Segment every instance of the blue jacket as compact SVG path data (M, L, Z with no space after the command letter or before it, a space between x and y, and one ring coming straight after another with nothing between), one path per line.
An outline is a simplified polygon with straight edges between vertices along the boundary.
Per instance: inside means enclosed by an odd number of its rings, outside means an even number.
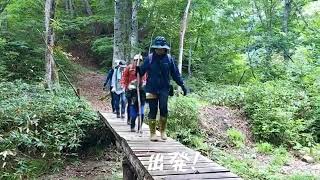
M145 57L144 59L144 63L141 65L140 70L140 75L143 76L146 72L147 74L147 81L145 89L146 92L159 94L160 93L165 93L169 92L170 79L170 75L174 81L180 86L184 86L184 83L179 72L177 67L174 62L173 59L169 59L168 55L164 55L160 56L154 53L152 57L152 61L150 63L149 57Z
M108 75L107 73L105 84L104 82L104 87L108 86L106 87L111 88L111 83L114 70L113 67L110 71L109 69Z

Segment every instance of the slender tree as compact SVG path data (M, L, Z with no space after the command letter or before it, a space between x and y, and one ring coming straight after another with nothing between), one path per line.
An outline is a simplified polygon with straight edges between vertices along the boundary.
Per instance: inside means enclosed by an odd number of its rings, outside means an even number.
M133 0L132 5L131 23L131 32L130 36L131 50L131 58L136 54L136 50L138 43L138 18L137 20L138 14L138 9L140 4L140 0Z
M88 16L89 14L89 16L93 15L92 10L90 5L89 0L82 0L83 3L85 7L85 10Z
M187 5L184 12L183 18L181 22L180 38L179 47L179 55L178 64L178 68L181 74L182 72L182 60L183 56L184 40L185 34L187 26L189 10L191 2L191 0L188 0L187 3Z
M46 45L45 58L46 64L45 83L46 87L51 90L59 86L59 80L58 75L53 56L54 40L53 19L54 19L55 11L55 0L46 0L45 7L45 41Z
M74 17L74 5L72 0L68 0L69 13L71 17Z
M115 0L114 11L115 9L114 18L114 35L113 54L113 65L114 65L116 61L124 60L125 58L124 51L123 34L122 29L123 31L122 17L121 13L123 8L122 7L124 3L124 0Z
M291 9L291 1L293 0L284 0L284 4L283 19L282 29L284 34L287 36L288 36L288 27L290 15ZM288 60L289 58L289 54L288 54L289 52L287 42L285 42L285 46L283 48L283 54L284 52L283 56L285 60Z

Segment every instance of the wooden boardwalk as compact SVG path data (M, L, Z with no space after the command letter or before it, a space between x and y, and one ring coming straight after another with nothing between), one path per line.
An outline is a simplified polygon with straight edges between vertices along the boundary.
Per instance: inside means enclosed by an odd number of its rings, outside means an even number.
M130 132L130 127L126 124L126 120L118 119L111 113L99 113L102 119L113 134L115 136L117 145L123 152L125 156L123 163L124 179L137 179L141 180L146 179L169 179L179 180L184 179L212 179L235 180L241 180L238 176L232 173L227 169L221 166L209 159L203 156L198 152L186 147L180 143L170 138L166 141L152 142L149 139L149 127L144 123L142 127L143 131L143 135L140 137L138 133Z

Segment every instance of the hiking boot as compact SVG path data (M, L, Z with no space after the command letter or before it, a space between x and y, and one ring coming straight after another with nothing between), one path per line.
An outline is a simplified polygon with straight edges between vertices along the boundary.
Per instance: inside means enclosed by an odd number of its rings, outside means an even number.
M159 124L160 122L160 127L161 139L163 140L167 140L166 129L167 122L167 118L163 117L160 117L160 121Z
M135 128L131 128L131 132L136 132Z
M150 141L158 141L158 139L156 133L156 120L150 120L149 122L150 136Z
M121 119L124 119L126 117L123 115L121 115Z
M120 114L117 113L117 116L115 117L120 118Z

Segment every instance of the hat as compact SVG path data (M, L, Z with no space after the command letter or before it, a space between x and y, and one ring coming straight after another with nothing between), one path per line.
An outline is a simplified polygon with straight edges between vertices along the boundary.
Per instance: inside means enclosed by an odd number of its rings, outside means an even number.
M120 66L121 67L125 67L126 66L126 62L122 60L115 60L114 64L114 68Z
M119 65L126 65L126 62L122 60L120 60L118 64Z
M169 50L170 48L167 43L166 39L165 38L161 36L157 36L154 40L153 44L152 44L151 48L160 49L165 49Z
M136 60L140 59L141 61L143 58L141 54L136 54L133 59Z

